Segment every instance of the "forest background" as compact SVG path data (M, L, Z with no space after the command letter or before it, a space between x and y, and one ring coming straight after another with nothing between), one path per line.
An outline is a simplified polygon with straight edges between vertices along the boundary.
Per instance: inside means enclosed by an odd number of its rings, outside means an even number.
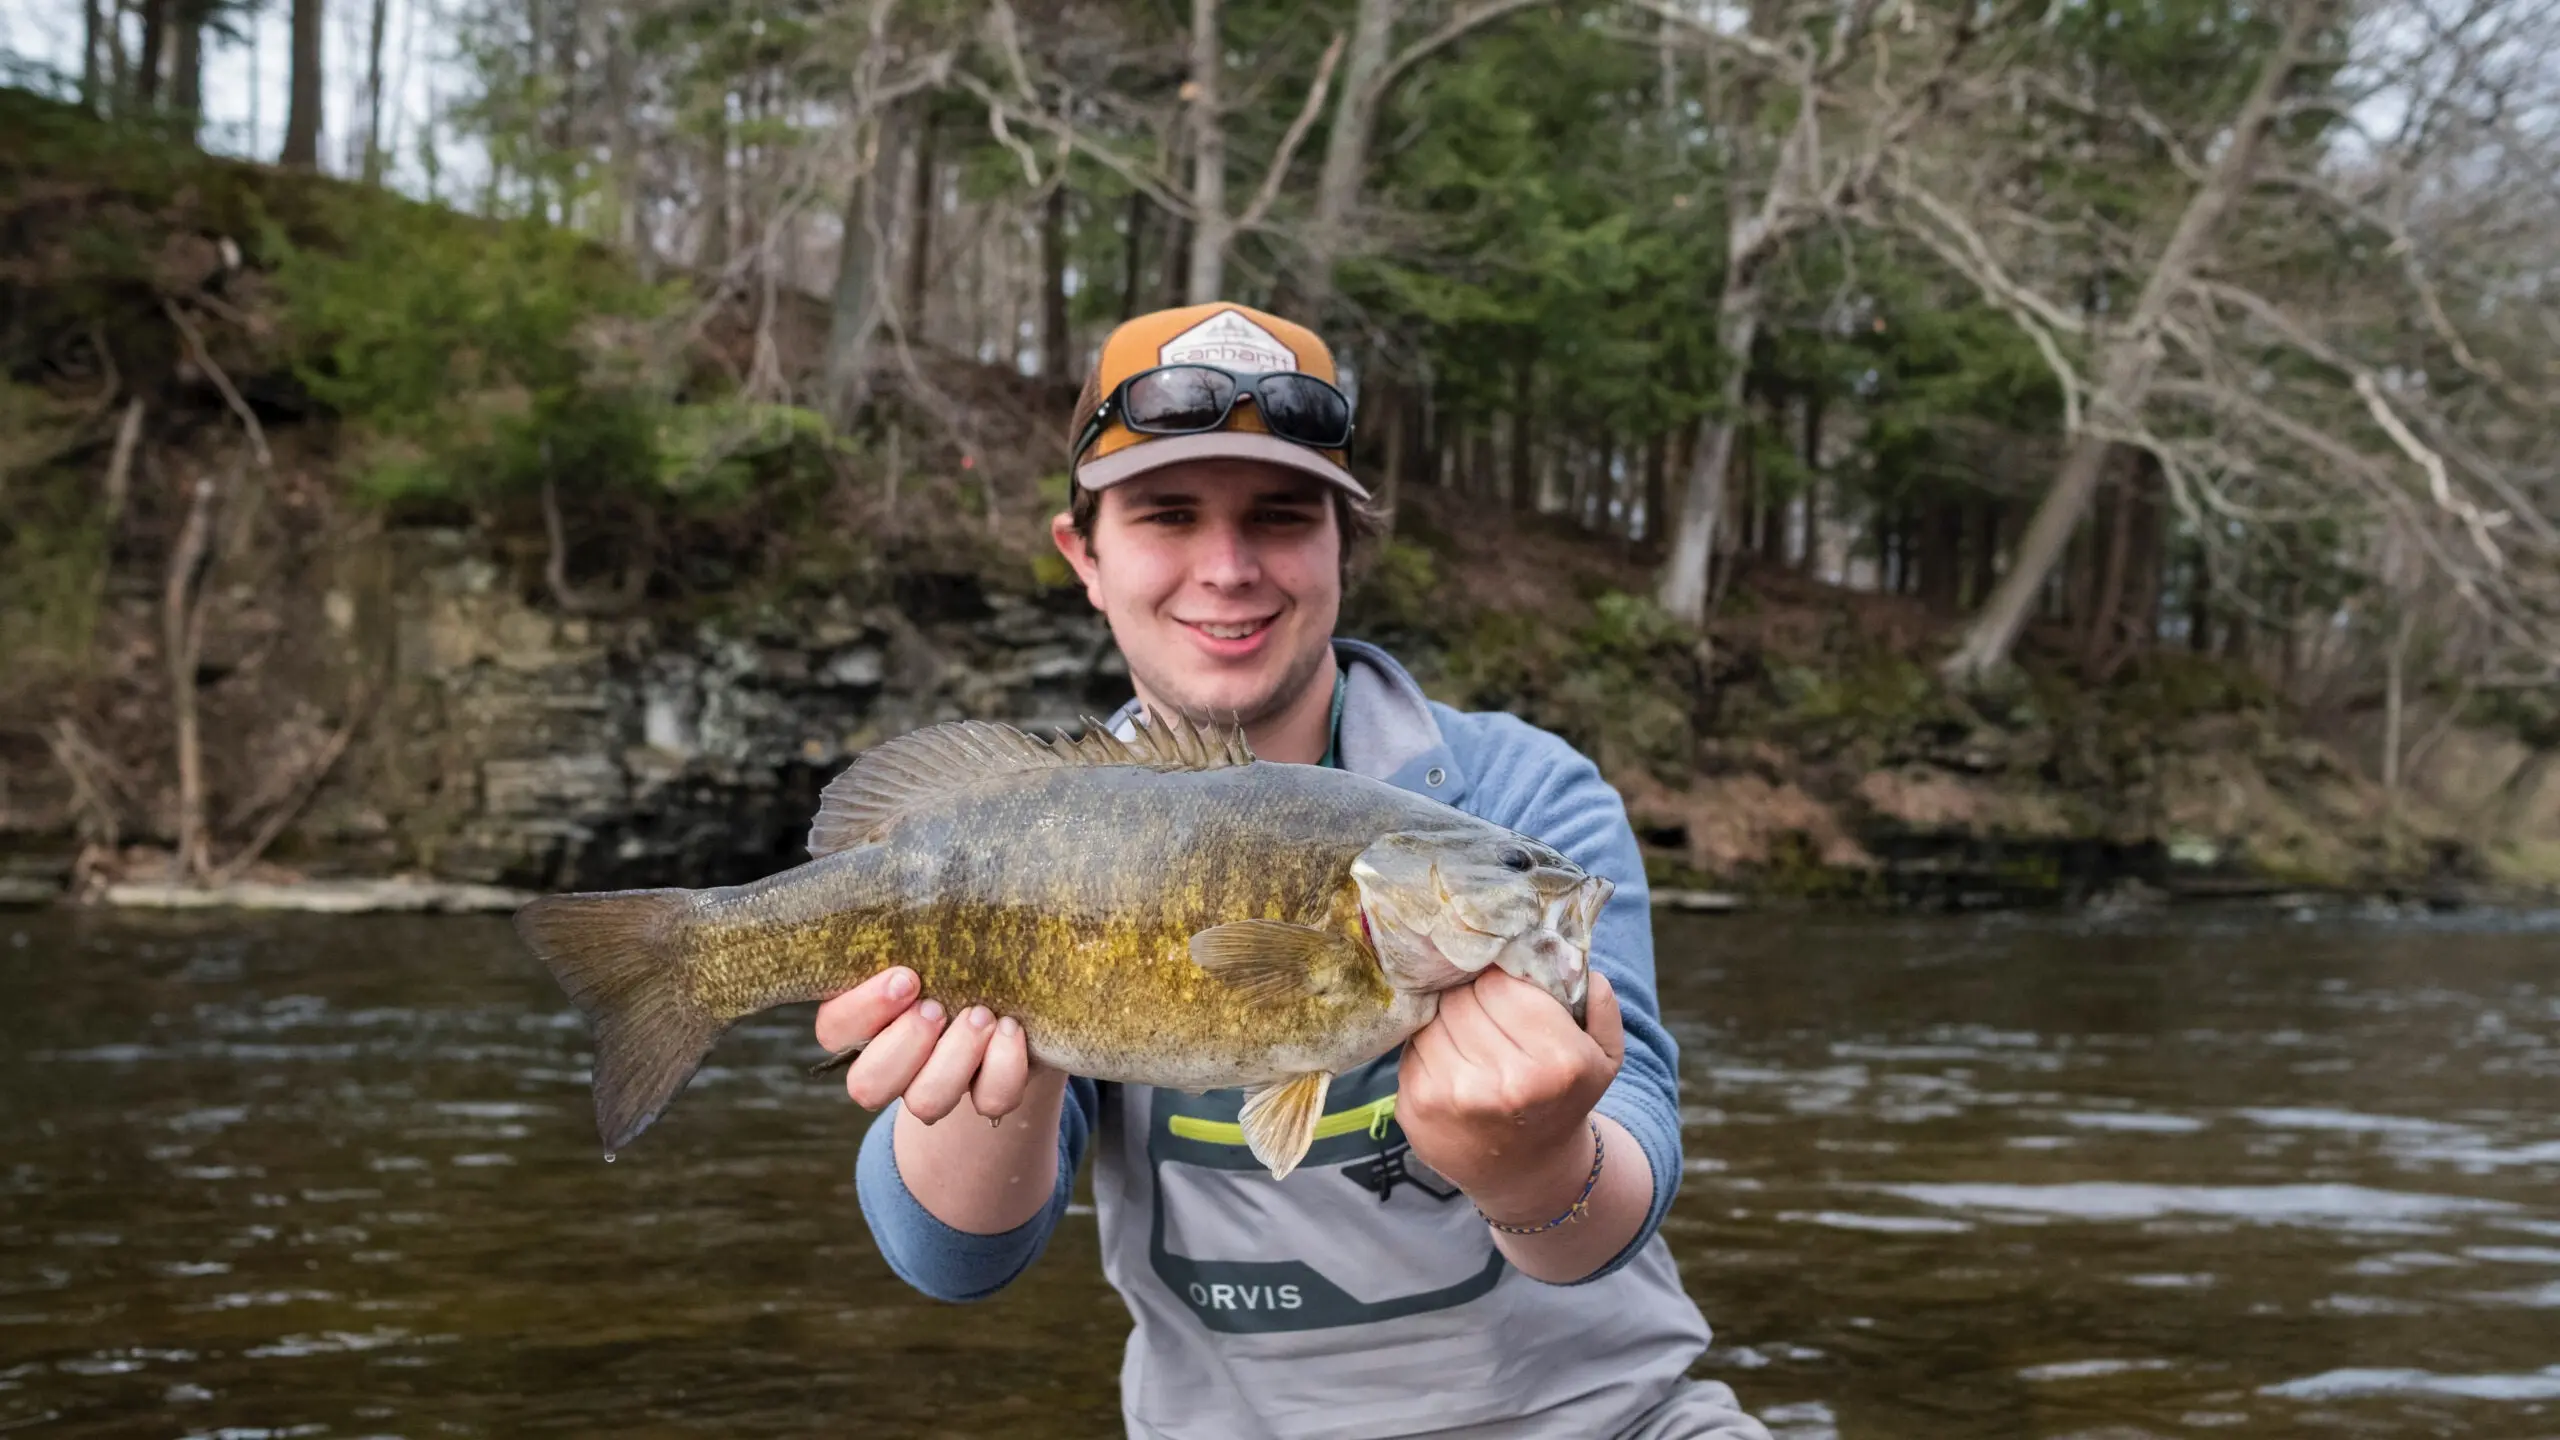
M1591 750L1627 797L1664 880L1975 903L2107 888L2508 887L2560 883L2560 305L2560 4L2552 0L1349 0L1245 7L1214 0L731 0L16 0L0 137L0 847L40 886L391 868L539 885L610 874L701 882L699 845L640 843L650 805L791 817L810 784L701 739L728 688L761 689L815 775L898 716L1035 711L1109 691L1092 660L974 690L913 657L1054 644L1078 603L1041 535L1064 492L1066 412L1089 350L1119 318L1160 305L1233 298L1308 317L1336 339L1360 396L1355 459L1399 517L1352 610L1456 702L1513 707ZM850 624L802 657L694 666L680 702L650 677L726 635L775 645ZM793 688L818 672L911 705L809 716ZM470 697L490 672L531 675L521 726ZM207 125L208 109L248 59L250 123ZM513 824L541 845L461 842Z

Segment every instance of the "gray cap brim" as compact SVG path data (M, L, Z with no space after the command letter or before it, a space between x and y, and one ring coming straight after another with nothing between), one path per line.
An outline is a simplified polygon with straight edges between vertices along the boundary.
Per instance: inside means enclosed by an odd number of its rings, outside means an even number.
M1334 485L1363 501L1370 495L1347 470L1318 451L1259 431L1220 430L1193 435L1148 437L1111 454L1083 462L1075 470L1075 481L1086 490L1103 490L1167 466L1212 459L1235 459L1264 463L1310 475Z

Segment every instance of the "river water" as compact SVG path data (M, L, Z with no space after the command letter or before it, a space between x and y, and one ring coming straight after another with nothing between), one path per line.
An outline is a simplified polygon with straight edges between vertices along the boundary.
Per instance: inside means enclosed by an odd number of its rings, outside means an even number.
M1788 1437L2536 1436L2560 1430L2560 916L2328 917L2234 910L2116 918L2017 915L1965 921L1664 919L1665 1010L1683 1040L1689 1175L1666 1233L1719 1338L1704 1364ZM782 1435L1098 1437L1114 1433L1122 1309L1099 1279L1089 1213L1072 1216L1040 1266L994 1302L946 1308L906 1292L873 1253L850 1192L861 1113L798 1069L815 1055L802 1008L735 1031L666 1121L609 1168L593 1145L581 1028L496 919L150 917L0 914L0 1432L74 1436Z

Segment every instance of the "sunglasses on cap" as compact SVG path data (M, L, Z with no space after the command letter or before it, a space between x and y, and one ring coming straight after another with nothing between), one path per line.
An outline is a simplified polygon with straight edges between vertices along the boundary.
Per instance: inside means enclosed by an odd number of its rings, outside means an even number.
M1165 436L1204 433L1223 427L1241 396L1252 395L1265 429L1278 438L1316 449L1345 449L1353 431L1352 402L1334 385L1300 372L1236 372L1200 363L1162 365L1140 372L1121 382L1099 405L1078 438L1070 462L1078 460L1114 420L1137 434Z

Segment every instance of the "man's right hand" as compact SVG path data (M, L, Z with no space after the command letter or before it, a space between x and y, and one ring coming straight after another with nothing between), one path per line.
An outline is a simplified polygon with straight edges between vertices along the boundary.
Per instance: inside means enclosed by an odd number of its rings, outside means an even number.
M846 1074L846 1089L854 1101L876 1111L899 1099L905 1113L930 1126L961 1108L964 1096L977 1115L996 1121L1020 1107L1030 1087L1033 1067L1020 1023L978 1005L951 1017L939 1001L921 998L919 976L909 968L897 965L822 1003L815 1020L816 1038L834 1054L861 1045Z
M1040 1214L1056 1194L1066 1075L1053 1067L1033 1065L1021 1025L977 1006L951 1017L940 1003L921 997L919 977L907 967L894 967L821 1004L816 1020L816 1038L834 1054L861 1045L845 1082L851 1099L875 1111L901 1101L892 1139L898 1177L915 1201L944 1224L968 1233L997 1234L1013 1230ZM996 1122L993 1128L965 1123L973 1114Z

